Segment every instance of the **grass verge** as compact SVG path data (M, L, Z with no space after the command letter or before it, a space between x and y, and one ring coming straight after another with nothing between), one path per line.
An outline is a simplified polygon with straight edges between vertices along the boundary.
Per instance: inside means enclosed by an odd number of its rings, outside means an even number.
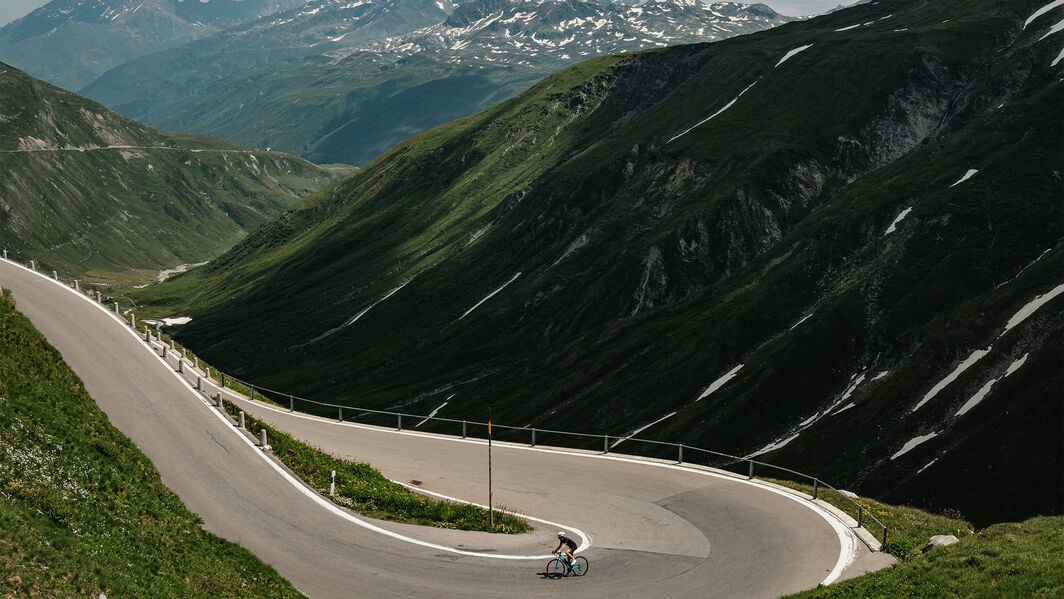
M893 567L857 578L789 596L793 599L894 598L900 597L937 599L942 597L989 598L1037 598L1064 597L1064 516L1034 518L1022 523L1005 523L993 525L950 546L932 548L929 552L910 555L908 560Z
M301 597L291 585L249 551L203 530L198 516L188 511L177 496L163 485L155 466L109 422L59 355L18 311L8 292L0 295L0 597L96 597L100 592L112 597Z
M398 522L452 529L514 534L529 532L532 528L527 521L507 513L496 510L492 527L488 510L476 506L434 499L419 494L389 480L369 465L335 458L292 437L245 413L245 427L257 437L260 430L266 430L269 444L274 455L308 485L321 494L328 495L331 482L331 472L336 471L336 486L332 501L369 517ZM235 418L240 409L230 402L222 401L226 411Z
M925 545L930 537L936 535L953 535L961 539L973 534L973 526L962 518L949 515L936 515L918 509L902 506L894 506L863 497L849 498L834 490L823 486L818 489L818 498L845 512L856 520L858 515L853 503L859 504L866 515L871 514L887 527L887 543L882 547L884 551L902 559L906 559L918 553ZM812 485L786 480L766 479L770 482L812 495ZM882 529L875 525L866 517L864 521L866 530L874 537L882 540Z

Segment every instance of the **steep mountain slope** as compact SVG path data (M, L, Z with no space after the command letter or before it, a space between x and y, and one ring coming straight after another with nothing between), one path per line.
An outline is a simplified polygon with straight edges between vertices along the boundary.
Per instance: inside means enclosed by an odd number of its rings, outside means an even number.
M334 180L338 175L289 155L245 150L210 138L164 134L124 118L99 105L32 78L0 62L0 241L4 249L37 261L43 268L108 280L153 279L155 271L214 258L253 228L294 202Z
M85 94L129 116L163 128L209 134L256 147L270 147L298 153L315 162L365 164L405 138L436 125L482 110L522 91L546 75L576 61L607 53L719 39L775 26L788 20L761 5L658 0L635 7L606 2L573 0L472 0L453 8L427 0L395 0L361 3L326 0L178 48L135 60L113 70L83 90Z
M682 442L787 465L868 494L937 509L957 509L977 523L1064 511L1062 321L1064 215L1062 209L1061 37L1053 26L1064 7L1043 2L892 0L867 5L723 42L596 59L551 76L518 98L403 143L360 172L264 226L212 264L147 292L143 299L173 304L196 316L178 337L213 362L257 384L333 402L426 414L444 404L439 416L481 419L492 404L496 422ZM272 326L247 328L251 314Z
M306 0L227 0L199 1L169 0L53 0L42 7L0 29L0 59L52 84L74 91L93 81L109 69L133 58L188 42L275 12L303 4Z

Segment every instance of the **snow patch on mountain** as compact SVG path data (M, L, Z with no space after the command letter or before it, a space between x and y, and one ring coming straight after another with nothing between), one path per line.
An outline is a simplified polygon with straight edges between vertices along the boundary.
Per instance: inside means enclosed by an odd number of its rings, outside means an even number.
M785 62L794 56L804 51L813 46L813 44L808 44L791 50L784 55L773 68L777 68Z
M611 449L625 441L631 439L641 432L672 417L676 415L677 412L672 412L650 423L640 427L634 430L630 433L618 439L609 445Z
M991 348L984 350L976 350L966 359L960 364L948 375L935 384L929 392L912 408L912 412L915 412L932 399L940 392L957 379L959 376L989 353Z
M912 211L912 207L908 207L900 213L888 227L884 233L884 236L888 235L896 231L896 226L907 217Z
M771 443L760 449L744 457L744 459L749 459L782 448L798 438L801 435L797 433Z
M890 459L893 460L910 451L916 447L938 436L939 432L933 432L928 434L915 437L903 445L903 446L899 451L892 455Z
M1042 295L1040 295L1026 305L1010 318L1005 327L1003 334L1021 323L1033 314L1045 304L1064 292L1064 283Z
M739 364L709 385L699 396L695 401L699 401L717 391L738 374L739 371L743 368L743 364Z
M685 135L694 129L702 125L715 118L732 107L738 100L744 94L757 84L760 79L752 83L743 90L734 98L724 106L708 117L677 135L669 139L666 143L667 144Z
M1064 30L1064 19L1063 19L1057 23L1050 28L1048 32L1043 35L1038 41L1042 41L1052 35Z
M512 283L523 274L521 272L517 272L511 279L489 294L460 316L457 320L462 320L473 311L500 292Z
M978 169L968 169L966 173L959 179L948 187L954 187L970 179L979 172Z
M1023 26L1024 29L1041 16L1047 13L1053 9L1064 5L1064 0L1053 0L1030 15L1026 20Z
M407 285L411 281L407 281L398 287L394 288L382 297L368 306L340 325L331 329L320 335L306 342L296 346L297 348L307 346L317 342L339 331L340 330L353 324L360 319L374 307L391 297L396 293Z

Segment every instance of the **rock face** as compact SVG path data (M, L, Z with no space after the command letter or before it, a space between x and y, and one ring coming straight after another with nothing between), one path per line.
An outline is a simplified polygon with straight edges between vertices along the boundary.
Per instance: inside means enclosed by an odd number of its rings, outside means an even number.
M870 497L963 513L978 525L1059 510L1064 501L1062 306L1064 260L1059 108L1064 99L1052 26L1064 6L1023 25L1043 5L1036 2L911 1L869 4L723 42L597 59L551 76L515 100L404 142L362 171L262 228L198 275L203 289L246 289L244 293L207 294L180 339L213 362L260 385L352 405L427 414L447 402L438 415L475 421L489 403L498 422L672 442L778 463ZM248 318L272 314L279 328L246 328Z

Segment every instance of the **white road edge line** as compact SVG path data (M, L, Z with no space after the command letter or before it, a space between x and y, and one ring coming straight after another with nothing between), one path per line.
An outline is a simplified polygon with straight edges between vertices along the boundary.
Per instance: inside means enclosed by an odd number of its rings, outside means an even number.
M602 454L587 454L561 449L550 449L503 442L495 442L496 446L502 446L508 449L548 453L567 456L618 461L622 462L684 471L689 473L723 479L755 487L762 490L771 492L805 506L823 518L835 531L840 543L840 554L835 566L820 584L828 585L836 581L856 557L857 538L855 534L839 517L816 504L795 494L759 482L737 478L723 474L676 464L662 463L633 458ZM238 400L265 409L290 416L319 422L323 424L359 428L386 434L394 434L430 438L448 442L486 445L486 440L468 439L422 432L405 430L401 431L387 428L348 422L341 423L335 420L296 412L226 393Z
M840 554L835 566L820 584L828 585L836 581L856 557L856 535L837 516L798 496L761 483L678 465L607 455L577 453L560 449L548 449L503 443L508 448L596 459L604 459L685 471L690 473L724 479L752 486L798 502L822 517L836 532L840 545ZM552 555L533 556L491 555L461 550L405 536L382 528L355 517L321 496L282 468L236 428L217 410L178 372L172 369L161 356L150 350L147 345L141 344L204 405L280 475L301 492L327 510L352 523L395 539L434 549L468 556L512 560L549 559ZM273 407L259 402L251 402L258 406L297 417L334 425L360 428L385 433L425 437L452 442L486 444L486 441L455 438L449 436L407 431L399 431L354 423L343 423ZM121 317L86 295L61 282L11 260L6 261L66 289L109 315L140 343L140 337ZM578 551L590 546L590 538L578 531L584 541ZM576 532L576 528L558 525ZM534 519L549 524L553 523Z
M151 355L172 375L202 404L207 407L213 415L219 419L285 480L313 501L338 516L361 527L396 539L436 550L476 557L511 560L551 559L552 554L534 555L511 555L487 554L462 550L421 540L390 531L354 516L320 495L281 467L236 427L199 392L178 372L171 368L162 357L141 341L140 335L134 330L118 315L86 295L42 273L9 260L12 264L37 275L43 279L68 290L110 316L114 320L121 324L123 330L135 338L140 346L148 348ZM534 518L530 518L556 527L572 530L584 540L578 550L586 549L591 543L590 537L577 528Z

